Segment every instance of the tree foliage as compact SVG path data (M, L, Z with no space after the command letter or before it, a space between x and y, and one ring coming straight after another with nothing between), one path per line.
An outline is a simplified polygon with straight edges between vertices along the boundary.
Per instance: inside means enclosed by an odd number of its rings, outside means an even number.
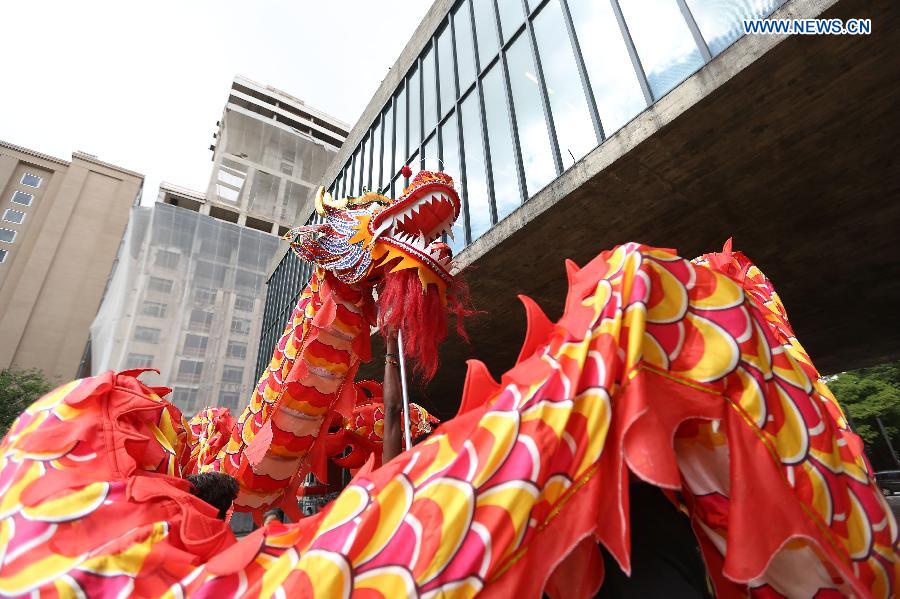
M53 386L45 377L41 370L32 369L8 368L0 372L0 435L4 435L19 414L38 398L51 390Z
M886 432L894 446L895 451L899 449L900 434L900 361L843 373L828 381L828 385L851 420L854 431L874 450L880 453L887 452L886 444L880 432L876 418L880 418ZM885 467L895 467L886 463Z

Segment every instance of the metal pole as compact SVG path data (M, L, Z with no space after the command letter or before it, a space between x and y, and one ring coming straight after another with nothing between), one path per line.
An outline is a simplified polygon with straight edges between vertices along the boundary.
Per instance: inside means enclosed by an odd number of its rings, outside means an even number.
M402 331L398 330L397 334L400 369L400 378L402 394L402 403L404 422L404 429L405 449L408 450L412 447L409 402L406 371L404 345Z

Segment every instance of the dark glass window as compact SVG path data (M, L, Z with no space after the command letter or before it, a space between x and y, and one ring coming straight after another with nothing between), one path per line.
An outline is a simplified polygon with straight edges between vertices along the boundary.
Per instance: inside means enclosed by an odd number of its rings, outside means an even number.
M527 35L520 35L512 44L506 54L526 182L529 197L542 188L556 176L556 170L551 151L550 140L541 99L536 69Z
M178 264L180 256L178 253L160 249L157 251L155 259L155 265L167 269L175 269Z
M605 135L609 136L620 128L646 107L646 102L617 20L609 2L597 2L593 0L569 0L568 3L578 38L579 45L589 77L595 100Z
M424 122L424 134L427 136L434 127L437 121L436 79L435 60L434 48L432 47L426 53L422 63L422 74Z
M183 354L201 357L204 356L207 348L208 341L208 337L194 334L186 334L183 347Z
M5 209L3 216L3 221L9 222L17 224L21 224L25 219L26 213L18 210L12 209Z
M210 331L214 317L214 313L199 309L192 309L189 322L189 326L193 330Z
M146 368L152 366L153 355L133 353L129 353L127 357L126 368L130 369L135 368Z
M243 373L243 368L231 366L224 366L223 369L222 381L232 383L239 383L242 381Z
M6 259L9 254L9 251L5 249L0 249L0 263L4 263Z
M493 0L473 0L473 5L475 26L478 49L478 56L481 68L484 69L490 61L498 52L498 45L495 14L493 4Z
M381 123L379 120L374 129L371 138L371 148L370 152L371 162L371 187L373 191L377 191L381 185L382 151L382 136Z
M227 356L229 357L238 358L242 359L246 357L247 349L247 344L235 341L229 341L227 348Z
M638 53L654 98L660 98L704 64L703 60L675 0L619 0L619 4Z
M21 184L24 185L35 188L39 187L42 181L42 177L29 173L24 173L21 179Z
M456 98L456 88L455 81L451 29L448 24L438 35L436 42L438 50L438 62L440 93L440 113L443 115L453 108Z
M220 406L228 409L233 412L238 409L239 401L239 393L232 391L221 391L219 397L219 404Z
M456 52L458 64L458 74L460 90L464 92L474 80L476 70L470 10L468 1L463 1L453 14Z
M0 228L0 242L13 243L17 233L16 231L11 229L5 228Z
M195 303L202 305L210 305L215 303L217 294L217 290L204 287L195 287L193 294L193 299Z
M776 8L781 5L784 0L758 0L751 2L744 0L686 0L691 12L707 44L712 55L718 54L743 34L742 20L747 19L764 18Z
M150 277L148 283L148 290L164 293L171 293L173 286L173 281L156 277Z
M28 193L20 191L15 191L11 199L12 202L21 205L26 206L30 206L32 203L34 198L33 194Z
M417 149L421 140L421 106L420 79L418 69L414 68L411 72L408 81L408 132L409 140L408 151L411 156ZM408 156L404 156L404 163Z
M235 298L235 309L241 311L252 312L254 307L254 298L246 296L238 295Z
M406 162L408 156L407 151L407 103L405 90L401 90L395 100L395 156L393 167L387 175L388 178L393 178Z
M489 201L488 186L483 146L479 99L477 93L472 93L462 102L461 109L466 176L466 193L469 209L471 238L472 242L489 229L491 225L491 215Z
M497 62L484 77L483 82L485 113L488 134L494 189L494 197L499 221L521 204L516 173L516 165L513 150L508 109L502 81L502 70Z
M166 316L167 309L167 305L164 303L148 301L144 301L142 307L142 314L150 316L162 318Z
M581 80L577 68L574 55L563 18L559 0L550 0L534 20L534 29L538 46L563 165L570 166L598 144Z
M134 332L133 339L136 341L155 344L159 342L160 333L160 329L155 328L136 326Z
M524 14L521 0L498 0L498 4L502 33L504 42L510 39L524 20ZM564 33L564 29L559 33Z
M383 191L387 187L394 170L393 165L394 152L393 147L393 136L394 132L393 121L393 112L390 105L383 114L384 131L383 136L383 158L379 188Z
M251 322L249 319L233 318L231 326L231 332L239 334L246 335L250 334Z
M441 126L443 154L443 170L453 178L457 191L461 190L461 178L456 115L454 112ZM453 238L448 238L447 242L455 254L462 250L466 242L464 217L462 211L460 216L455 222L452 229Z
M177 376L177 380L184 382L198 382L202 374L203 368L203 362L192 360L181 360L179 364L179 368Z

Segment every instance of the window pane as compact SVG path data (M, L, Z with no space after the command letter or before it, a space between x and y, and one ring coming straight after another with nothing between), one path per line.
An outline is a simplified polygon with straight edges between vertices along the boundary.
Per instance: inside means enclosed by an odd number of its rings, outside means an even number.
M379 186L382 191L388 184L393 171L393 160L394 154L393 145L393 134L394 130L393 123L393 111L389 105L383 116L384 129L383 138L383 161Z
M427 137L436 124L437 118L436 79L434 48L432 47L426 54L423 60L422 73L424 121L424 135Z
M403 157L404 164L407 157L418 149L421 138L421 108L420 81L419 74L417 69L413 69L408 82L409 97L408 102L408 112L409 118L408 129L409 133L408 154Z
M11 229L4 228L0 228L0 242L12 243L14 240L16 235L16 231Z
M361 185L362 148L361 146L355 150L353 161L353 174L352 185L348 195L354 196L358 196Z
M473 0L473 5L475 25L478 48L478 55L481 68L484 69L487 64L498 53L498 46L495 15L493 4L493 0Z
M29 173L24 173L21 179L21 184L31 187L35 188L39 187L42 181L42 177Z
M494 187L494 196L499 221L521 204L516 174L516 168L512 145L508 110L501 77L502 73L499 62L484 76L483 85L484 101Z
M597 2L593 0L569 0L569 6L578 37L579 46L583 56L605 135L609 136L647 106L615 16L609 2Z
M0 263L4 263L9 253L8 250L4 249L0 249Z
M464 101L461 106L461 111L466 173L466 194L469 208L471 237L473 241L490 228L491 222L488 194L488 189L483 146L479 99L477 93L472 93Z
M498 0L498 4L503 40L505 42L509 40L517 30L518 26L522 24L524 16L522 4L521 0Z
M379 121L375 128L372 135L371 166L372 171L371 176L372 187L375 192L380 186L382 163L382 139L381 122Z
M457 131L456 114L452 114L441 127L443 155L443 171L452 177L457 191L461 194L461 178ZM453 251L454 255L460 251L465 245L465 226L463 213L461 209L461 214L452 227L453 239L448 237L447 242Z
M441 115L446 114L453 107L456 97L453 56L451 41L451 29L448 24L439 35L437 40L438 54L438 61L440 92L440 111Z
M575 61L575 57L569 40L558 0L551 0L534 20L534 29L540 54L563 165L570 166L598 144L583 88Z
M6 209L3 216L3 220L9 222L19 224L23 222L25 218L26 214L21 211L13 209Z
M703 61L683 17L674 0L619 0L622 11L648 80L654 98L659 98L703 65Z
M395 102L395 155L392 169L386 176L393 178L405 163L407 156L407 108L406 93L404 89L397 96Z
M782 4L783 0L756 0L752 2L745 0L687 0L690 9L712 54L717 55L743 34L742 21L746 19L765 18L777 7Z
M440 170L440 164L438 160L437 149L437 134L433 134L431 138L426 141L421 158L421 169L434 171Z
M471 17L468 2L464 2L459 6L454 14L455 44L458 63L458 74L460 90L465 91L475 78L474 40L472 36Z
M33 195L25 192L19 191L15 191L11 200L14 203L26 206L30 206L33 200Z
M556 174L551 151L550 139L541 102L535 65L527 35L520 35L507 52L507 58L512 94L529 197L545 186Z

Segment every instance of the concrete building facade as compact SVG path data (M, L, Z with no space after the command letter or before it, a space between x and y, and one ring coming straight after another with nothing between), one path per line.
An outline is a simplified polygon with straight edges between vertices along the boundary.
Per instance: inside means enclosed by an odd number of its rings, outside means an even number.
M172 401L188 416L209 405L225 406L236 412L243 408L256 380L255 369L268 266L281 245L288 245L279 239L313 203L315 187L346 135L346 125L290 95L237 76L233 82L212 148L214 164L206 194L165 182L160 185L155 206L134 208L106 298L91 328L90 372L153 366L162 373L143 375L148 382L173 388Z
M299 215L308 214L321 177L347 136L348 125L308 105L301 100L270 86L263 86L239 75L234 79L212 146L214 166L201 211L240 225L275 234L283 234L289 227L300 223Z
M255 381L252 364L255 357L264 298L264 283L267 266L281 241L272 234L257 231L174 205L173 199L190 200L195 193L186 193L180 199L170 187L159 194L170 201L133 209L107 295L91 327L91 368L94 374L109 370L151 367L161 370L161 375L149 373L141 377L150 384L172 387L171 399L187 416L208 405L226 406L234 412L243 407Z
M892 59L899 14L896 3L853 0L774 0L763 2L695 0L436 0L325 173L323 184L337 196L357 195L364 186L397 196L406 183L398 173L404 164L448 171L456 180L464 206L451 244L469 281L475 306L487 313L469 322L471 346L449 339L442 350L440 372L416 397L443 418L455 413L468 357L480 357L497 375L513 365L525 330L516 293L532 295L554 320L560 316L566 289L564 258L583 263L602 250L631 239L674 249L689 257L717 249L730 236L775 282L799 337L823 372L837 372L898 358L900 344L883 330L900 300L896 263L900 208L896 202L900 143L886 125L900 99L900 63ZM743 20L750 19L871 18L873 34L833 36L743 35ZM295 257L287 252L272 268L263 332L283 326L293 297L304 284Z
M92 155L76 151L68 161L0 141L0 369L11 367L40 368L52 382L60 383L75 377L89 333L90 324L100 304L132 206L139 202L144 175L98 160Z

